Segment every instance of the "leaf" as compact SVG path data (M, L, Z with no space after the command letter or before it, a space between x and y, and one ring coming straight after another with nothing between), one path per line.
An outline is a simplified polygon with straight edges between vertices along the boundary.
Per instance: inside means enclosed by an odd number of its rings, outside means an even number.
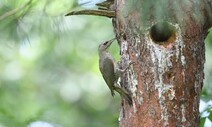
M204 117L200 119L200 127L204 127L205 122L206 118L207 117Z

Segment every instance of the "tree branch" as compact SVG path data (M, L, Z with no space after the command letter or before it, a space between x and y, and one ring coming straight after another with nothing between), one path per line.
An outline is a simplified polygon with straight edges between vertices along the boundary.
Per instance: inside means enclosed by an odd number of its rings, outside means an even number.
M17 8L7 12L0 16L0 21L6 19L6 18L11 16L17 13L29 5L31 5L29 4L33 1L31 0L29 0L29 1L19 8Z

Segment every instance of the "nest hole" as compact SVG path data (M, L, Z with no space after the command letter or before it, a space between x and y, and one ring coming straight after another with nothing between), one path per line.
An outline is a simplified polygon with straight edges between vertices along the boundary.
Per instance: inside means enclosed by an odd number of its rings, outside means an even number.
M150 35L153 41L158 44L162 44L160 45L167 43L174 42L176 36L175 35L175 27L167 22L160 22L156 24L151 27L150 31Z

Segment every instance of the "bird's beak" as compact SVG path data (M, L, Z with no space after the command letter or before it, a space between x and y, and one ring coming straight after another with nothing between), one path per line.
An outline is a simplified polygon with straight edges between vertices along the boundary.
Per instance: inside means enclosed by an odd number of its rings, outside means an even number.
M108 49L108 46L109 48L112 43L116 38L114 38L104 43L105 46L106 44L106 49Z

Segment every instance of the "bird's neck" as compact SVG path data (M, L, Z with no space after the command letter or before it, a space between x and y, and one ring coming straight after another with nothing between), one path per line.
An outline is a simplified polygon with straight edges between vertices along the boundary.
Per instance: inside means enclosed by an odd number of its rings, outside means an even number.
M101 51L103 52L99 52L99 56L101 57L106 56L110 53L107 51Z

